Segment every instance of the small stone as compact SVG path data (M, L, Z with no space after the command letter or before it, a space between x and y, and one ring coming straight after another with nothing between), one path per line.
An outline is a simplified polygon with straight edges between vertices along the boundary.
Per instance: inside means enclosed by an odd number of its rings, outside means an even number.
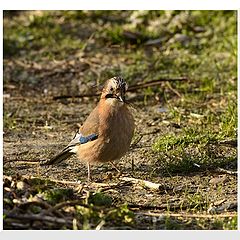
M22 181L18 181L20 182L17 182L16 187L18 190L25 190L30 187L29 186L27 183L26 183Z
M224 183L227 179L226 175L222 176L224 177L215 177L210 180L209 183L215 185L222 183Z

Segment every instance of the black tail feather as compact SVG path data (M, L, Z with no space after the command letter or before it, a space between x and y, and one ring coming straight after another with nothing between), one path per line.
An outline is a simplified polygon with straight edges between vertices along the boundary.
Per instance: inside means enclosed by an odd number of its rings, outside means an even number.
M68 148L66 149L65 149L61 152L53 157L53 158L46 160L40 162L40 165L48 165L57 164L63 161L68 158L75 153L69 151L72 149Z

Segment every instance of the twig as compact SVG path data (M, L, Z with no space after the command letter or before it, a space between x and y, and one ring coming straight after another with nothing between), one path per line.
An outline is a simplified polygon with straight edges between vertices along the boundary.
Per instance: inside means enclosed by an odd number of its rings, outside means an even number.
M139 133L139 135L138 139L133 142L130 146L130 149L138 148L151 147L151 145L145 145L140 147L136 145L142 140L143 136L148 135L150 135L158 133L160 130L158 129L155 130L150 132L143 133Z
M57 183L68 184L76 185L80 185L82 183L79 181L80 182L76 181L78 182L70 181L62 180L52 179L48 178L50 179L45 179L43 180ZM30 179L39 179L39 177L30 176L26 175L22 175L23 178Z
M39 164L39 160L29 161L20 160L19 158L19 160L17 159L14 160L4 161L4 165L5 164L12 162L18 162L20 164L24 164L35 165Z
M136 90L148 87L156 86L163 82L167 82L184 81L188 81L189 79L185 77L181 77L177 78L173 78L169 79L165 78L156 79L156 80L149 81L142 83L136 84L129 86L128 91L131 92L136 91ZM53 99L54 100L70 98L78 98L91 97L95 97L100 95L100 93L89 93L85 94L75 95L70 95L54 96ZM177 94L176 91L175 93Z
M182 210L189 209L196 207L196 204L192 204L174 203L162 203L164 204L156 205L148 205L132 204L128 204L128 207L132 209L150 210L165 210L174 211L179 209ZM206 204L206 202L202 202L202 205Z
M95 230L101 230L101 229L105 223L106 223L104 219L102 220L101 220L99 224L96 226Z
M31 205L36 205L44 208L47 209L51 207L51 205L50 205L46 202L42 201L38 201L34 200L32 201L31 201L20 203L18 207L21 208L26 208L30 206Z
M68 185L68 184L71 185L80 185L83 183L80 181L73 181L61 180L49 178L43 180L48 181L56 183L60 183ZM90 185L94 187L115 187L119 185L118 183L103 183L91 182ZM30 179L39 179L39 177L30 176L26 175L22 175L23 178Z
M62 202L57 204L53 207L48 210L53 211L57 210L66 206L71 206L80 205L86 207L90 207L87 205L82 203L82 200L72 200L74 201L70 201Z
M172 79L164 78L157 79L155 80L149 81L142 83L137 84L130 86L129 85L128 91L133 91L144 88L152 86L156 86L162 83L163 82L167 82L184 81L188 81L189 79L185 77L180 77L178 78L170 78Z
M100 187L108 187L112 188L115 187L119 185L118 183L103 183L91 182L90 184L91 186Z
M151 135L157 133L161 132L160 131L160 129L156 129L153 131L142 133L140 133L144 136L145 135Z
M161 185L161 184L154 183L149 181L133 178L127 177L121 177L120 180L134 183L135 184L139 184L140 186L148 188L152 190L159 190L159 189Z
M182 97L180 93L175 89L173 88L169 82L166 83L169 89L180 98Z
M44 208L48 211L46 212L54 212L58 217L62 217L63 219L64 215L63 214L57 211L57 209L54 209L51 205L44 201L40 201L32 200L34 201L30 201L23 203L22 203L17 207L22 208L26 208L31 205L36 205ZM51 211L48 210L52 209L51 210Z
M155 213L150 212L146 213L135 213L138 215L143 215L157 217L174 217L191 218L212 218L221 217L221 218L234 217L238 215L236 213L222 214L188 214L168 213L165 214L161 213Z
M51 214L52 212L56 213L60 213L64 218L63 214L58 211L60 209L66 206L74 206L79 205L86 208L90 208L96 211L99 211L100 207L88 205L89 204L84 204L82 200L72 200L74 201L70 201L62 202L57 204L53 207L49 208L46 212L46 214Z
M74 95L75 96L71 95L67 95L55 96L54 95L53 100L63 99L70 98L78 98L91 97L95 97L100 95L100 93L94 93L90 94L90 93L88 94Z
M232 171L228 170L218 167L219 168L215 169L216 172L229 174L230 175L236 175L239 173L236 171Z
M25 214L12 214L7 213L6 216L6 218L17 219L31 221L38 221L49 222L61 224L66 224L72 226L72 221L69 221L65 219L61 218L54 217L48 216L43 216L39 214L35 215Z
M218 144L227 146L231 147L236 148L238 144L237 145L237 140L222 140L224 141L219 141Z
M141 140L142 139L144 134L140 134L138 139L133 142L130 147L131 149L136 147L137 145Z
M105 191L111 190L117 188L125 187L129 185L129 183L132 185L132 183L130 182L122 182L121 181L117 183L106 183L108 184L100 183L90 183L90 185L92 185L97 188L102 188L101 191L103 192L107 192Z
M83 203L83 200L75 200L71 201L67 201L56 204L54 207L50 208L49 208L48 212L53 212L58 210L66 206L72 206L79 205L86 208L92 208L94 210L99 210L100 208L96 206L93 206L86 204Z
M8 219L4 220L5 223L4 230L9 229L9 230L12 229L10 230L19 229L17 230L22 229L29 229L30 224L28 223L23 224L21 223L9 221ZM10 224L11 228L9 226Z
M131 171L134 172L134 165L135 167L134 162L134 158L132 158L131 161Z

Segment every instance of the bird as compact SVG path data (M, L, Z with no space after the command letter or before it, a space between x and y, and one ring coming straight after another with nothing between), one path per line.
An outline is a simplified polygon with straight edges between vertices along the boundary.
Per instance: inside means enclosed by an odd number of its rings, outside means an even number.
M125 80L120 76L110 78L106 81L103 87L99 102L86 119L73 138L67 146L59 153L47 161L46 160L41 164L48 165L58 164L76 153L79 160L87 163L88 175L88 181L91 181L90 165L98 163L103 163L110 162L114 166L113 161L119 160L128 151L134 134L135 126L134 118L125 97L128 86Z

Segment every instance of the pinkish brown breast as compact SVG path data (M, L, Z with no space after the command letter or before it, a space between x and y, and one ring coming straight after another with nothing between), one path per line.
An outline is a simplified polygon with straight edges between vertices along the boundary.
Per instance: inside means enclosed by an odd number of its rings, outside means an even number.
M78 156L80 160L90 162L92 163L97 162L102 162L113 161L119 159L128 151L134 132L135 125L133 117L131 113L126 104L118 103L115 105L99 101L99 131L98 139L94 141L81 145L78 150Z

